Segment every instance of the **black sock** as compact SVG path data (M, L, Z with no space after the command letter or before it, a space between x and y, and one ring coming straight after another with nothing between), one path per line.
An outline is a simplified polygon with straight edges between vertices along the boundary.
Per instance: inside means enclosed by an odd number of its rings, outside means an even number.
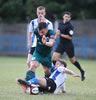
M55 59L54 61L52 61L55 66L56 62Z
M78 61L75 61L75 63L73 63L80 71L81 73L83 70L80 65Z

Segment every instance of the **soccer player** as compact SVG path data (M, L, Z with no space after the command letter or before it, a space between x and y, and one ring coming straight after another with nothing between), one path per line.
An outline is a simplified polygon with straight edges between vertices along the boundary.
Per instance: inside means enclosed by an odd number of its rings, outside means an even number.
M46 12L46 11L45 7L41 6L40 5L37 9L37 14L38 18L31 20L30 24L29 25L28 39L28 45L29 49L28 53L27 62L28 68L30 68L30 62L34 51L36 46L37 39L35 34L34 33L34 29L37 28L39 23L43 21L44 22L46 22L47 26L48 29L52 29L53 31L53 26L51 22L47 19L45 18Z
M56 32L56 37L60 36L60 41L54 53L53 54L52 61L53 59L53 63L55 66L56 59L57 61L59 57L60 57L65 51L68 56L72 64L73 64L80 70L81 74L81 79L82 81L85 80L85 72L81 66L80 65L78 61L76 60L74 52L74 46L72 42L72 37L74 33L72 24L70 22L72 14L70 12L66 11L64 14L63 19L63 24L62 22L60 26L59 24L59 27L57 31Z
M54 46L55 40L55 31L51 30L49 30L46 23L45 22L41 22L40 24L39 22L38 29L37 27L34 31L35 36L36 34L37 40L37 44L34 52L32 58L31 64L29 69L26 74L26 80L28 80L34 77L34 73L38 67L39 67L40 63L44 66L43 67L45 73L45 77L51 76L50 75L50 71L52 64L51 66L52 62L52 53L51 55L52 48L53 44Z
M38 87L40 92L47 93L55 93L53 94L59 93L57 92L61 89L63 94L64 93L66 92L64 85L65 87L64 83L65 85L66 74L69 74L73 76L74 77L81 77L79 75L70 70L66 68L65 69L66 63L64 62L59 60L57 61L56 62L55 67L55 71L53 72L49 78L34 78L28 81L22 80L23 79L18 79L16 80L19 85L24 86L25 84L26 88L25 90L26 92L27 88L31 86L31 84L37 84L40 86Z

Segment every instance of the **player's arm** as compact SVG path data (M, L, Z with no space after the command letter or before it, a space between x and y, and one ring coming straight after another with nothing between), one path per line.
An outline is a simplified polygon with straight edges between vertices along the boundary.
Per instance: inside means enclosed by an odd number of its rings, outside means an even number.
M65 82L64 82L61 87L62 93L66 93Z
M66 39L72 40L72 36L74 33L73 28L74 27L70 25L66 30L68 34L67 35L63 34L61 34L61 38L62 37Z
M73 76L74 77L79 77L81 76L72 71L66 68L65 68L63 72L67 74L69 74Z
M52 47L54 45L55 41L54 39L49 39L49 42L46 42L45 44L50 47Z
M32 38L32 32L29 32L28 35L28 47L31 48L31 44Z
M58 38L60 35L60 30L58 30L60 29L56 30L56 33L55 38Z
M28 39L28 47L31 48L32 35L33 31L32 22L30 22L29 26Z
M62 34L60 36L66 39L72 40L72 37L68 35Z
M42 40L43 44L45 44L47 46L52 47L54 45L55 41L55 39L49 39L49 41L47 41L47 39L45 35L43 35ZM55 37L55 36L54 35L54 37Z

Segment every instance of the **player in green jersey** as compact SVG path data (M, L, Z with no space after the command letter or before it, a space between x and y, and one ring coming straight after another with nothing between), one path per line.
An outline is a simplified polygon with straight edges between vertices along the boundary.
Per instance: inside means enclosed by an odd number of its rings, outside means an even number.
M39 66L40 64L41 63L43 67L45 75L45 77L49 77L50 75L50 71L52 64L52 57L51 53L53 44L54 46L55 40L55 31L51 30L48 30L47 26L45 22L41 22L40 24L39 22L38 28L35 29L34 32L36 34L37 40L37 45L34 52L32 57L31 66L27 72L26 75L26 80L29 80L34 77L34 73Z

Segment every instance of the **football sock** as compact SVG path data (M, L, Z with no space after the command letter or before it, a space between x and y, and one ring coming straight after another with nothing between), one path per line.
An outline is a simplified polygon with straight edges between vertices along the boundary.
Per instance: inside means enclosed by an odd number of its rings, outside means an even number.
M33 72L30 70L28 70L26 74L26 79L25 77L26 81L27 81L33 78L35 78L35 72Z
M55 66L56 62L55 59L54 61L52 61Z
M49 78L49 77L51 74L52 73L48 74L45 74L45 78Z
M80 65L78 61L75 61L74 65L80 70L81 73L83 70Z
M28 81L32 84L38 84L39 80L36 78L34 78Z

